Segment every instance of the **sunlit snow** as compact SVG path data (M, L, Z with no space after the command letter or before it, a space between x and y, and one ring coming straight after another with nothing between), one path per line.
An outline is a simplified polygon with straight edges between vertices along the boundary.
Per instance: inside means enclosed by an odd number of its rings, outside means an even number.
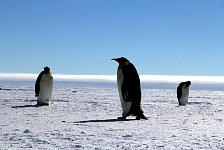
M143 150L152 149L224 149L224 94L223 77L201 77L179 76L151 76L141 75L142 87L142 109L149 120L140 120L118 121L115 119L121 115L121 108L116 83L116 76L112 75L111 76L69 75L54 75L55 81L52 101L50 106L35 107L36 99L34 96L34 85L37 74L0 74L0 145L1 149L101 149L139 149ZM186 106L179 107L176 96L176 87L181 80L182 81L191 80L193 85L190 89L189 102ZM127 119L134 119L132 116Z

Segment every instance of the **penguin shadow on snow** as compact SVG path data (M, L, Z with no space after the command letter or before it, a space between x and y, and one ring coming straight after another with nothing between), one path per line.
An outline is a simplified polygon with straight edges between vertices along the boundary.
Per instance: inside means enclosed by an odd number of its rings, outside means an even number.
M17 106L13 106L10 108L36 108L44 106L48 106L50 105L45 105L36 104L32 105L27 105Z
M212 103L208 102L188 102L187 105L198 105L203 104L208 105L212 105Z
M98 120L86 120L82 121L72 122L70 123L93 123L96 122L94 123L103 122L119 122L134 121L139 119L100 119ZM70 122L63 121L61 122L68 123Z
M188 105L212 105L212 103L208 102L187 102L187 104L185 105L178 105L175 107L186 107Z

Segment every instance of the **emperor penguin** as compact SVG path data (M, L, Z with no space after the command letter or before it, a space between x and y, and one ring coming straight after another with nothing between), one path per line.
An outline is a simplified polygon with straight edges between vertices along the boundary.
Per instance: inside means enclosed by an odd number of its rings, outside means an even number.
M142 110L141 107L141 92L140 81L138 73L134 65L127 59L123 57L119 58L117 58L111 59L118 62L119 64L117 71L117 83L120 100L122 109L123 110L122 117L118 117L118 119L127 119L125 118L131 115L136 116L136 118L137 120L142 119L147 119L144 115Z
M189 91L189 86L191 85L191 81L185 81L187 82L182 82L178 85L177 90L177 98L180 106L184 106L188 103Z
M51 97L52 97L53 87L53 78L51 74L50 69L49 67L44 67L44 69L38 76L36 80L35 87L35 95L37 98L37 105L41 106L44 105L49 105Z

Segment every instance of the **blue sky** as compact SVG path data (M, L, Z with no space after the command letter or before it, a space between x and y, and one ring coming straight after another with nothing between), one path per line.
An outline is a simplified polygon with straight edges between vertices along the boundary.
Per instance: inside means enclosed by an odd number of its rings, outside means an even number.
M127 58L134 64L140 74L169 75L224 75L224 1L222 0L109 0L19 0L1 0L0 3L0 72L39 73L45 65L51 67L53 73L68 74L116 74L117 64L109 59L122 56Z

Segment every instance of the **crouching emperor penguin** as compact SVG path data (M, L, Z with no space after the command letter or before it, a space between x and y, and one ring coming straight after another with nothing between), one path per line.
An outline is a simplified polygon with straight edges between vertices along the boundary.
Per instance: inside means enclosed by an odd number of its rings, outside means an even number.
M53 78L50 72L50 68L45 66L44 71L42 71L39 75L36 80L35 87L35 95L37 98L37 105L41 105L39 106L45 105L49 105L50 100L52 96L53 88Z
M119 58L117 58L111 59L118 62L119 64L117 72L117 83L122 110L123 110L122 117L118 117L118 119L127 119L125 118L131 115L136 116L136 119L147 119L144 115L142 110L141 107L141 92L140 81L139 76L135 67L130 61L123 57Z
M188 103L189 91L189 86L191 85L191 81L185 81L187 82L182 82L178 85L177 90L177 98L180 106L184 106Z

